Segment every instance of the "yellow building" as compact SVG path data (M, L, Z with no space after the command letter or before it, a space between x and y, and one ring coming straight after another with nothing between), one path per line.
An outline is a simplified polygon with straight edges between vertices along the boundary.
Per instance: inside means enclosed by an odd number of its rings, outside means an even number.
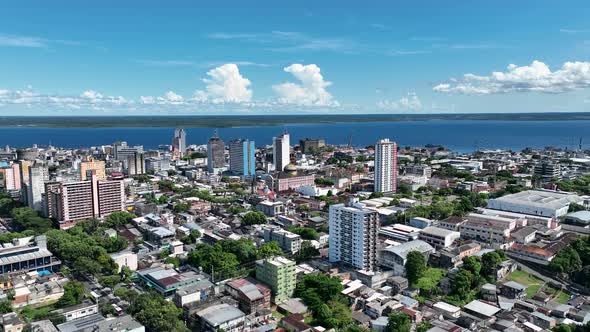
M105 181L106 179L105 162L101 160L95 160L92 158L90 158L86 161L82 161L80 165L80 175L81 181L87 180L87 170L95 170L98 181Z

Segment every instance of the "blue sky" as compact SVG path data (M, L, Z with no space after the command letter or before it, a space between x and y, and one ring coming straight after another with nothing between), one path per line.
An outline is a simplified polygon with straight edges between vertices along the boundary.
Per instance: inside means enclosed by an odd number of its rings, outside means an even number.
M362 1L299 1L279 6L276 1L224 1L214 5L193 1L128 1L122 6L119 1L100 1L92 5L79 1L4 1L0 6L0 115L217 114L378 113L590 112L590 1Z

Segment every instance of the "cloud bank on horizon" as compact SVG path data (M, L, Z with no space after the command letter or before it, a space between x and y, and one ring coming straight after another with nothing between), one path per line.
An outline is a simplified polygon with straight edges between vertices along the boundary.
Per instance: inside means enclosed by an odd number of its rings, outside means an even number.
M588 88L590 87L590 62L565 62L560 69L553 71L543 62L536 60L527 66L518 66L514 64L507 65L507 72L494 72L487 76L481 76L469 73L464 75L459 79L452 79L447 83L442 83L435 86L433 90L437 92L468 94L493 94L517 92L563 93Z
M253 5L233 0L226 1L223 6L207 2L171 3L149 2L140 5L120 6L115 0L106 0L96 4L65 2L42 7L38 1L22 0L17 3L7 3L0 12L3 27L0 31L0 115L248 114L349 113L443 113L590 112L590 6L587 0L545 1L531 13L529 3L506 0L474 5L452 6L431 0L414 2L378 1L370 5L355 3L345 6L332 0L319 3L307 0L290 3L288 10L272 1L262 0ZM511 16L505 13L509 5Z
M250 87L252 82L242 75L237 64L228 63L212 69L206 73L208 77L201 80L205 85L205 90L196 90L193 96L185 97L173 91L167 91L161 96L140 96L137 100L127 99L121 96L108 96L91 89L83 91L79 96L45 95L36 92L30 87L23 90L0 90L0 108L5 107L33 108L38 107L47 107L58 110L78 110L85 109L104 112L137 111L160 111L171 109L187 112L198 110L209 111L223 109L247 111L260 110L294 109L301 106L312 111L324 111L341 106L326 89L332 82L325 81L318 66L314 64L304 65L296 63L284 68L284 72L291 73L300 83L290 82L272 85L277 97L267 100L252 100L253 91Z
M136 100L118 96L109 96L92 89L85 90L78 96L50 95L35 92L31 87L21 90L0 89L0 109L33 109L38 108L69 111L88 110L107 113L130 112L144 113L149 112L177 111L186 113L220 111L238 111L248 113L261 111L266 112L286 111L331 112L352 109L361 109L358 105L341 105L328 90L333 83L324 79L320 67L315 64L306 65L295 63L283 68L284 72L291 74L298 82L288 82L272 85L275 97L264 100L253 100L252 82L241 74L238 65L233 63L227 63L208 71L202 81L205 85L204 90L196 90L192 96L185 97L173 91L167 91L161 96L141 96ZM553 71L543 62L535 60L528 66L507 65L507 72L492 72L488 77L468 73L459 78L451 78L446 82L435 85L432 90L439 93L467 95L487 95L511 93L538 93L559 94L590 88L590 62L565 62L560 69ZM375 105L378 112L419 112L426 109L417 93L411 92L397 100L385 99L378 100Z

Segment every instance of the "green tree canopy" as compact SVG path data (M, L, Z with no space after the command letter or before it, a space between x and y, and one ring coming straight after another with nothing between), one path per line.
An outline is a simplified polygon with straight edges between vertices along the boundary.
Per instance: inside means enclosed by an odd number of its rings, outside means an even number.
M404 313L400 312L395 312L390 314L388 318L388 323L385 329L385 332L410 332L411 328L411 320L410 316Z
M266 258L274 256L279 256L283 255L283 253L277 241L271 241L265 243L258 248L257 254L257 258L260 259Z
M84 287L82 283L77 281L69 281L64 287L64 295L60 298L56 304L57 307L64 307L73 305L81 303L84 297Z
M136 318L139 322L145 326L147 331L160 332L188 332L189 330L184 324L182 317L183 309L177 308L172 302L166 301L161 295L154 293L145 293L140 295L133 301L127 311Z
M257 211L251 211L247 213L242 217L242 224L245 225L265 224L267 223L267 219L265 215L261 212Z
M411 251L407 256L405 267L406 271L406 276L409 282L412 284L416 283L418 279L420 279L424 274L427 268L426 261L425 257L420 252L416 251Z

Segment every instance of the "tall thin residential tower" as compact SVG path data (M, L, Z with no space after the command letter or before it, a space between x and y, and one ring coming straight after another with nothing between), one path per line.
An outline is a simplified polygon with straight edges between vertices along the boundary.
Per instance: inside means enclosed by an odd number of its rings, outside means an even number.
M177 152L181 158L182 157L186 154L186 133L184 129L182 128L176 128L175 131L173 140L172 144L173 152Z
M290 163L290 138L289 133L285 131L284 133L277 137L273 137L273 162L276 171L283 171L285 167Z
M380 139L375 145L375 160L374 183L374 192L391 193L395 193L397 188L397 144L387 139Z

